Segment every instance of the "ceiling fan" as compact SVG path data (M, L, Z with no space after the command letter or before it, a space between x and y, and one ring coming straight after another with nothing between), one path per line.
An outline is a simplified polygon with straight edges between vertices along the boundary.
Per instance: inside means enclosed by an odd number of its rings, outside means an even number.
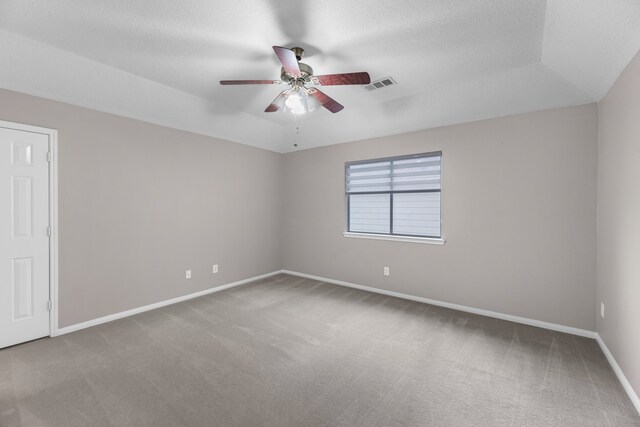
M362 72L322 75L314 76L312 67L300 61L305 51L299 47L290 48L273 46L275 53L282 65L281 72L281 80L220 80L221 85L275 84L288 84L292 87L281 92L264 111L267 112L274 112L281 109L296 114L302 114L312 111L320 105L333 113L341 111L345 107L315 87L308 87L309 84L326 86L331 85L361 85L370 83L370 75L366 72Z

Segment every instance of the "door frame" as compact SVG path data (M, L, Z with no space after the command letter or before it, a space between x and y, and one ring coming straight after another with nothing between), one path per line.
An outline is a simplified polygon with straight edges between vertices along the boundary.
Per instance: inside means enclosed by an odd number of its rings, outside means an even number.
M49 181L49 225L51 228L51 235L49 239L49 299L51 302L51 308L49 312L49 336L53 337L57 335L58 327L58 277L59 273L58 264L58 132L57 130L0 120L0 127L15 130L41 134L46 135L48 138L50 156L48 177Z

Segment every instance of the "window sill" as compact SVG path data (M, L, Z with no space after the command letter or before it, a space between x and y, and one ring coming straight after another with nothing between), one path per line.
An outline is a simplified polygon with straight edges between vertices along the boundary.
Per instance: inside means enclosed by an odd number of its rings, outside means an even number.
M350 232L343 232L344 237L352 238L365 239L384 240L416 243L438 245L445 245L446 240L442 238L408 237L410 236L399 236L379 234L360 233Z

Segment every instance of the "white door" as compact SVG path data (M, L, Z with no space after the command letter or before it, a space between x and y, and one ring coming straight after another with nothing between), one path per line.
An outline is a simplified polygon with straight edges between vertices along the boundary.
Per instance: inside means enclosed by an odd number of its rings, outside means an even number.
M49 136L44 134L5 128L0 125L0 348L42 337L49 335L49 198Z

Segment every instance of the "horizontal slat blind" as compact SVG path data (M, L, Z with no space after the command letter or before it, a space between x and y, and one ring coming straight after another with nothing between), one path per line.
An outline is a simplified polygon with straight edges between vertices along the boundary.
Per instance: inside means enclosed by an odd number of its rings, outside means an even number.
M428 190L440 190L440 172L441 154L424 157L403 158L385 161L376 161L369 163L359 163L347 165L346 190L349 194L359 193Z
M389 194L359 194L350 196L350 231L372 233L379 233L386 234L390 233L390 198Z
M441 237L440 199L441 181L441 152L427 154L377 160L347 164L346 171L346 191L349 205L348 230L354 232L432 237Z
M380 162L376 163L354 164L347 167L347 193L386 191L390 191L391 187L391 162Z
M393 234L420 236L440 236L440 192L430 192L426 193L399 193L393 194Z

